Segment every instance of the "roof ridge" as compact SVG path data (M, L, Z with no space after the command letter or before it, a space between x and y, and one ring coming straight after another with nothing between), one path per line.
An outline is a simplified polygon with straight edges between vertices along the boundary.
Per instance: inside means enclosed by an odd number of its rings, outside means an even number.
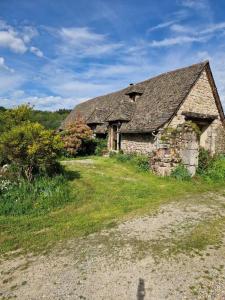
M186 69L199 65L203 64L203 69L209 62L209 60L206 60L204 61L190 65L181 68L177 68L173 70L161 73L157 75L144 80L133 84L136 85L142 84L153 79L159 78L161 76L168 74L172 74L174 72L180 71ZM85 100L85 101L78 104L77 106L81 105L85 102L91 101L99 98L114 94L119 92L126 91L131 86L127 86L127 87L105 94L97 96L93 98Z
M150 78L140 82L139 82L134 85L138 84L141 84L151 80L154 79L156 79L162 76L174 73L175 72L184 70L190 68L203 64L202 69L207 65L208 62L209 64L209 60L205 60L205 61L193 64L185 67L177 68L173 70L162 73Z
M162 73L156 76L140 82L134 85L138 88L143 88L144 92L139 98L135 106L131 104L127 106L127 100L129 97L125 94L129 87L87 100L77 105L70 115L66 118L68 120L76 118L76 114L79 113L83 114L85 119L90 121L97 120L103 122L115 117L117 113L119 117L123 117L129 121L124 129L128 131L131 130L154 130L169 120L190 91L193 85L202 73L209 65L209 60L194 64Z

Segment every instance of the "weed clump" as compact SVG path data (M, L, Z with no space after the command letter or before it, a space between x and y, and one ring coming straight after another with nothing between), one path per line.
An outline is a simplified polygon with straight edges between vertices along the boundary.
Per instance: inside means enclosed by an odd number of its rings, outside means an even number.
M191 179L191 175L190 173L184 165L181 164L177 166L171 173L171 177L177 179L177 180L186 181Z
M204 178L205 180L210 181L215 181L213 182L220 181L218 182L223 181L225 180L225 156L221 155L217 155L211 156L209 152L209 151L206 150L201 148L199 154L199 162L197 172L197 174Z

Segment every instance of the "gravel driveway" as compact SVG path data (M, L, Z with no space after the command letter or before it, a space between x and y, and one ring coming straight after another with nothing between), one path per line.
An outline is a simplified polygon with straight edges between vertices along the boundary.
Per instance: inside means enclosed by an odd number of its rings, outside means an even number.
M188 251L179 246L181 241L197 226L216 219L225 217L225 197L222 193L216 194L209 193L193 198L163 206L157 213L129 220L112 229L102 231L83 238L62 242L50 253L44 256L35 256L29 255L1 262L0 299L38 300L43 299L53 300L76 299L114 299L139 299L225 299L225 239L222 234L218 243L208 246L201 250L197 249ZM188 250L188 238L186 245Z

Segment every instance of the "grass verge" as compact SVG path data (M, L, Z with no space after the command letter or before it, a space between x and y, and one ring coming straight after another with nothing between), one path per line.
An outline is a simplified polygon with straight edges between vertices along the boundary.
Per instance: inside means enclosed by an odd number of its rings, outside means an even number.
M0 250L2 254L19 249L24 252L36 252L45 251L56 244L58 241L73 237L83 236L104 228L114 226L118 220L139 214L154 212L160 205L192 195L221 188L223 184L209 183L200 180L184 182L186 181L181 182L171 178L161 178L153 175L147 172L140 172L133 166L128 164L124 164L113 159L98 157L85 160L72 160L63 162L69 172L75 172L79 175L68 183L74 198L64 206L60 208L56 208L45 214L39 215L5 216L0 216Z

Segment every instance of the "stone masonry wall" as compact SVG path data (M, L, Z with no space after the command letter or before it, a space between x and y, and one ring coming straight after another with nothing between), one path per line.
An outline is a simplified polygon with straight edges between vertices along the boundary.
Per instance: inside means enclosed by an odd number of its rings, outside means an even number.
M136 153L148 155L149 154L154 150L156 146L154 137L149 133L150 134L127 134L123 133L121 137L121 150L125 153Z
M194 86L174 118L165 126L168 126L176 128L176 126L185 122L185 118L182 112L193 112L202 114L215 115L219 117L211 123L205 130L203 134L200 139L200 145L211 152L213 154L217 152L225 152L225 147L224 143L225 135L223 136L224 128L221 121L214 97L207 75L206 71L204 71Z
M193 129L191 125L187 124L179 125L176 129L168 128L163 130L159 133L158 140L159 138L157 150L153 151L152 155L150 159L150 166L154 173L162 176L166 176L170 175L172 170L176 168L179 164L183 164L188 170L192 176L195 174L198 165L199 145L199 141L197 133Z
M210 84L207 77L206 71L204 71L196 83L193 87L186 99L175 116L170 123L169 126L176 127L177 125L185 122L185 118L182 114L182 112L193 112L203 114L217 115L219 118L219 113L217 108Z

